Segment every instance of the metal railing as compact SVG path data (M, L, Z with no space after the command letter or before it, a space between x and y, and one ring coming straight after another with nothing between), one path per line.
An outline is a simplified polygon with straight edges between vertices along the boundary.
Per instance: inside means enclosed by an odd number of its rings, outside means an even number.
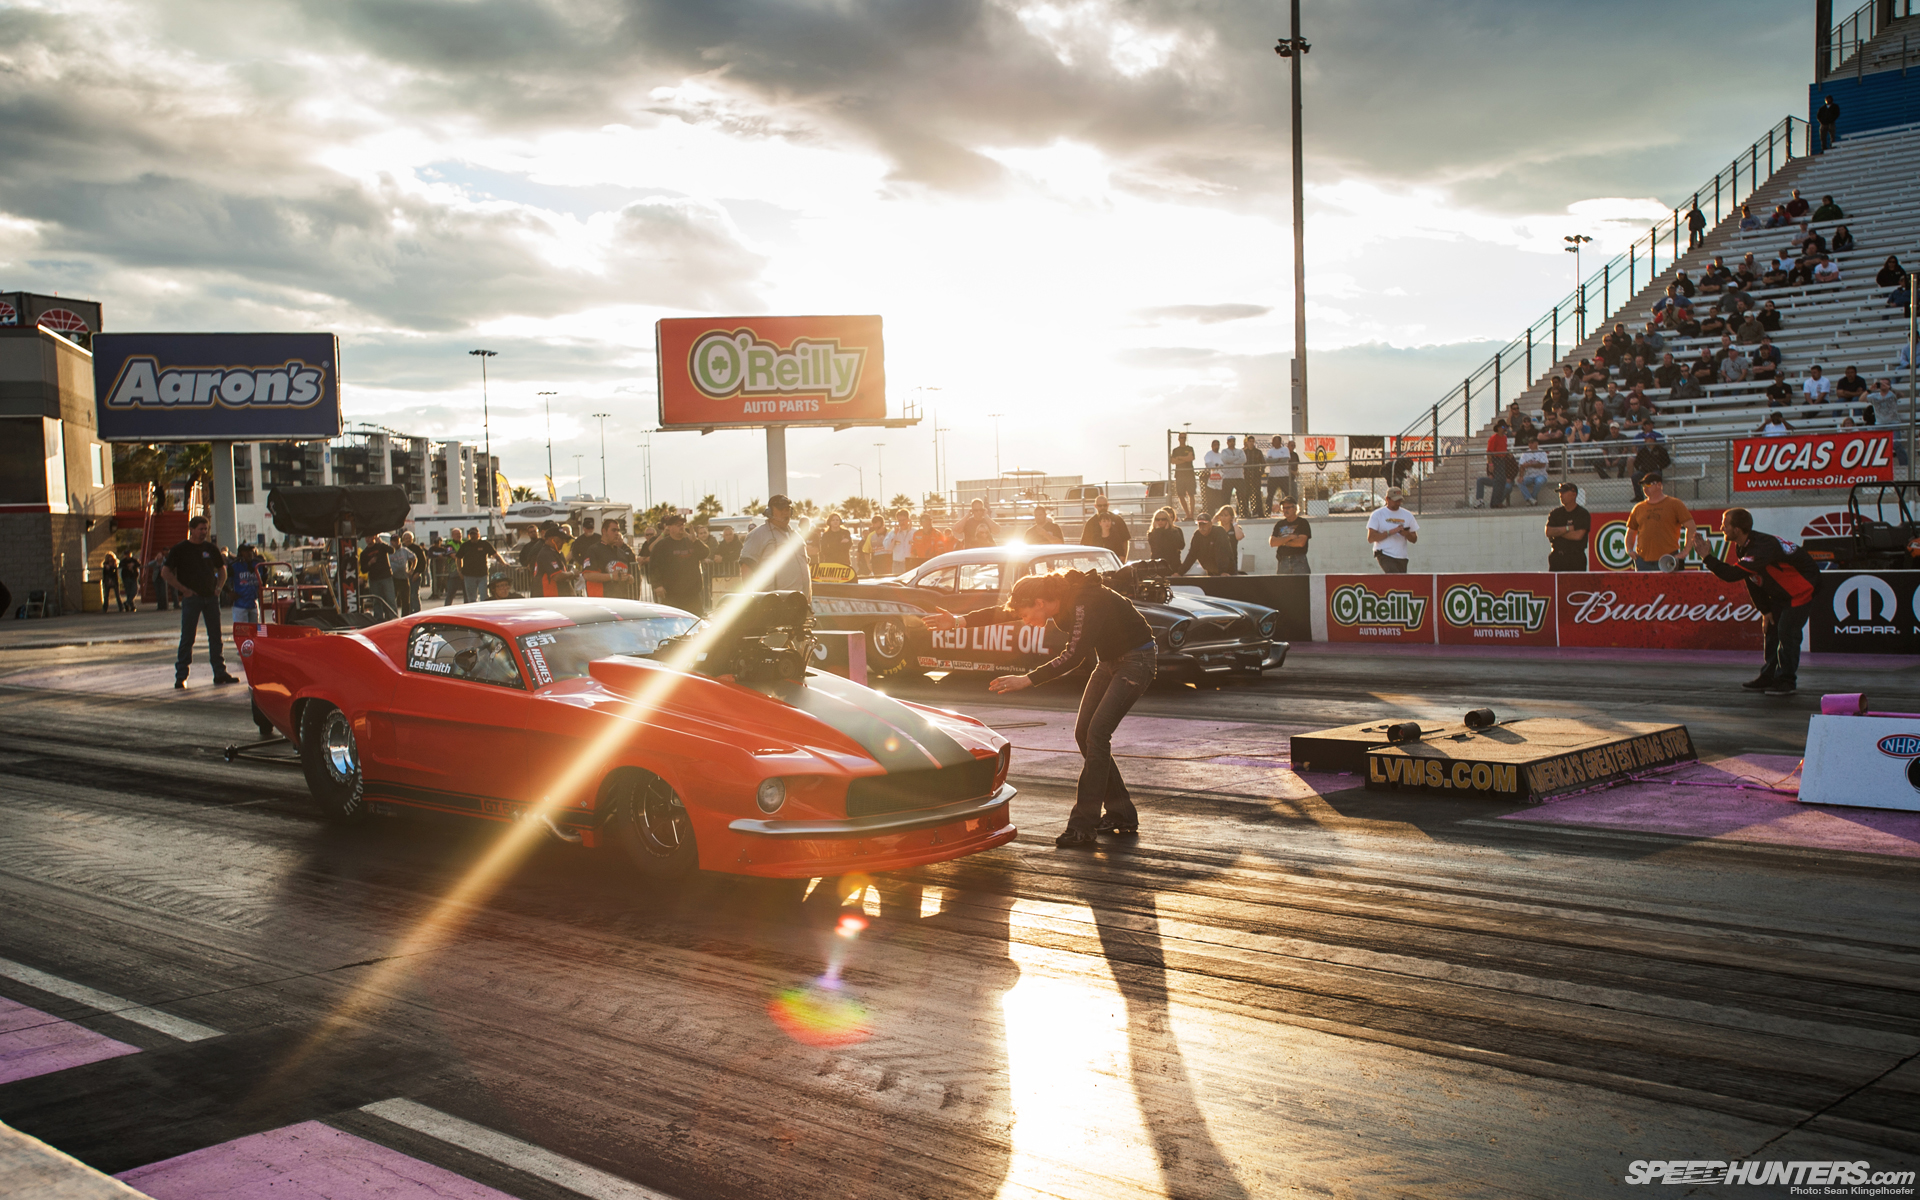
M1489 417L1505 405L1504 395L1517 373L1520 383L1516 396L1560 359L1562 352L1574 349L1691 248L1684 234L1689 211L1697 205L1704 215L1711 208L1709 232L1770 180L1779 167L1812 151L1812 126L1802 118L1788 115L1735 157L1732 162L1636 241L1629 248L1581 281L1577 288L1474 371L1401 431L1401 437L1428 434L1438 438L1443 428L1472 438L1474 400L1485 397Z
M1850 61L1858 74L1864 73L1864 49L1890 22L1912 16L1912 0L1869 0L1866 4L1838 22L1827 32L1823 78L1842 72ZM1904 70L1905 55L1903 50L1902 65Z

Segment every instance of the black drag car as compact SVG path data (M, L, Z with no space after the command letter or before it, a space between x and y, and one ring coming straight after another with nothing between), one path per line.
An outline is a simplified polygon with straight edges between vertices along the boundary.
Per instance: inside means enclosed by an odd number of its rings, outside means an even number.
M1119 571L1122 565L1113 551L1088 546L1018 544L950 552L936 557L900 576L814 585L814 629L864 632L868 670L877 676L929 671L1023 673L1062 651L1067 635L1057 626L1008 625L937 632L926 628L924 614L939 610L962 612L1005 603L1015 580L1029 574L1065 570ZM1275 610L1256 604L1173 591L1164 582L1125 571L1108 582L1130 592L1154 634L1162 677L1190 679L1212 674L1258 675L1283 664L1290 645L1274 640Z

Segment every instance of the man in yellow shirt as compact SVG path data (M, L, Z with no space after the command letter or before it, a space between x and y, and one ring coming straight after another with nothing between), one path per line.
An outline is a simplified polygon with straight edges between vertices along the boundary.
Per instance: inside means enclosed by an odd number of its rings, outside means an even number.
M1655 471L1648 474L1641 480L1646 495L1630 512L1627 524L1627 548L1633 556L1635 569L1639 571L1656 571L1661 569L1660 559L1665 555L1683 556L1682 548L1690 543L1695 526L1689 510L1678 498L1665 496L1662 473Z

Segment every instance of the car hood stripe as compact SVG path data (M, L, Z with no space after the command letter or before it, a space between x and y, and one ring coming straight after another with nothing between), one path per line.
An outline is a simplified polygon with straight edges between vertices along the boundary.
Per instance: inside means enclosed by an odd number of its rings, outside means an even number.
M784 682L769 688L770 695L800 710L858 742L888 773L958 766L974 761L974 756L926 716L882 694L835 675L810 671L804 683Z

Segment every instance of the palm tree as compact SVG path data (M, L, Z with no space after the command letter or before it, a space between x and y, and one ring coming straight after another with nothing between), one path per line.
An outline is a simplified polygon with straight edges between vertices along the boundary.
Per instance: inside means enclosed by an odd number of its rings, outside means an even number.
M510 499L514 502L534 501L537 497L533 487L523 485L516 485L511 488Z
M723 512L723 503L713 494L706 494L697 504L695 508L696 522L704 523Z
M888 508L892 510L904 510L910 512L914 509L915 503L912 497L905 493L897 493L888 503Z

